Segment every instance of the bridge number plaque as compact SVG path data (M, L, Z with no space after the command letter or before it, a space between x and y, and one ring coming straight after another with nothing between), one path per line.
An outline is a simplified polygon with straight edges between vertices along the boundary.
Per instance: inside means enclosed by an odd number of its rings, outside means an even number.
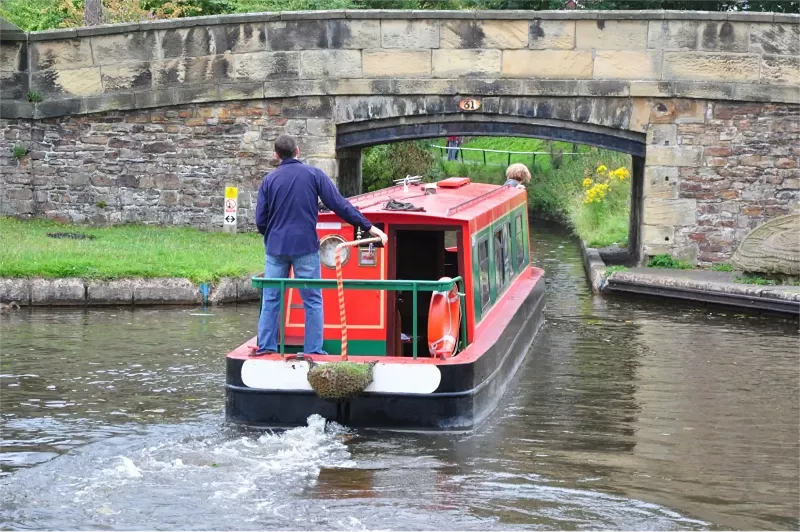
M459 108L463 111L475 111L481 108L481 101L477 99L462 99L459 103Z

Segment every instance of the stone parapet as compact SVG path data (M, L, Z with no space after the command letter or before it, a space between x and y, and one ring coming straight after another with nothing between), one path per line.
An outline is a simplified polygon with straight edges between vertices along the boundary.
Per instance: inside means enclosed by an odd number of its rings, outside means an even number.
M387 93L402 93L402 79L503 80L522 78L536 80L617 80L627 85L631 95L800 103L800 16L765 13L729 13L642 11L360 11L336 10L201 17L28 33L24 41L3 39L0 43L0 87L5 95L0 115L5 118L41 118L192 103L295 96L355 94L360 83L390 80L380 88ZM458 94L469 94L467 82L454 87ZM42 102L28 102L28 92L38 94Z

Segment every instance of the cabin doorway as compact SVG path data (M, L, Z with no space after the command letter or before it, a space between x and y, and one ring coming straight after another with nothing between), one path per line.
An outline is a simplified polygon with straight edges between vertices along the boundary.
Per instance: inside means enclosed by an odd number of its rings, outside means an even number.
M462 232L459 227L431 226L422 228L418 226L390 226L389 240L391 251L388 274L390 279L438 280L442 277L450 277L463 276L463 251ZM392 356L413 356L413 343L417 342L417 356L428 356L428 347L427 328L429 307L432 293L419 291L417 299L417 338L413 338L413 293L410 291L390 293L387 299L389 322L387 344L387 355Z

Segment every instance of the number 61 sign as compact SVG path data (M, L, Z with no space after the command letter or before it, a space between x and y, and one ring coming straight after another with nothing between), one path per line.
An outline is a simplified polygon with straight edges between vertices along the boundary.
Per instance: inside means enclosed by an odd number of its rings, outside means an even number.
M463 111L475 111L481 108L481 101L477 99L464 99L459 102L459 108Z

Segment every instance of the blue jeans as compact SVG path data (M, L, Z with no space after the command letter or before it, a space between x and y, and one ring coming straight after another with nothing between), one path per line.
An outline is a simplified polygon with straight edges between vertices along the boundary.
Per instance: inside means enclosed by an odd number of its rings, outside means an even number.
M321 289L298 289L303 301L305 317L305 335L303 352L307 354L328 354L323 351L323 311ZM265 278L288 278L291 266L295 278L308 279L319 279L321 274L319 253L316 252L302 256L266 255ZM259 318L257 338L259 352L266 351L278 352L277 338L279 331L279 325L280 299L283 295L278 288L264 288L263 292L261 313ZM285 306L284 310L287 314L289 309Z

